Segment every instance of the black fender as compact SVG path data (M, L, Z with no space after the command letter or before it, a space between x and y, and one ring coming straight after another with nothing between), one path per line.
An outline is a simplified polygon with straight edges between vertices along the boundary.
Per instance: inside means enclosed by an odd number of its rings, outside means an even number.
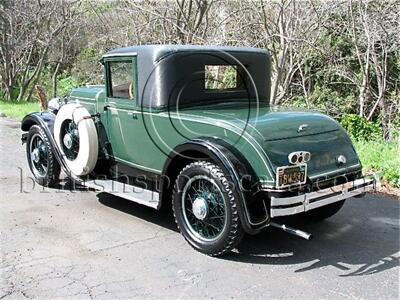
M161 192L160 199L164 199L162 193L166 191L163 185L170 184L168 176L171 166L178 157L183 158L190 159L190 157L186 157L185 153L192 151L204 154L204 158L210 159L220 167L232 182L235 199L238 199L239 215L243 229L248 233L252 234L256 234L269 225L270 220L267 209L265 207L266 218L261 221L256 223L251 220L251 216L248 205L251 195L255 193L258 188L258 179L250 165L241 153L235 147L220 139L208 138L201 138L199 139L189 140L177 146L169 155L164 165L162 176L160 182ZM200 156L195 159L202 159Z
M33 125L45 125L49 129L49 133L53 136L53 132L55 119L56 115L54 113L50 112L36 112L26 115L23 119L21 125L21 130L24 131L29 131L29 128Z
M49 140L53 153L64 172L72 178L72 174L65 162L63 157L58 147L54 138L54 124L56 115L51 112L35 112L37 113L32 113L25 116L22 121L21 126L21 130L25 132L29 130L31 126L36 125L40 126L45 132ZM26 140L26 132L22 137L23 144Z

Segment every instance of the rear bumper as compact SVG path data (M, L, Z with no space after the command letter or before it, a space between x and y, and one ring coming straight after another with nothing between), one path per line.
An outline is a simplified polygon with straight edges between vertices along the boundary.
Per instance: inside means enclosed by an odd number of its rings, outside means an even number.
M273 217L293 215L311 210L320 207L336 202L359 195L366 192L374 190L381 185L378 177L375 173L356 180L321 190L290 197L271 197L271 203L270 216Z

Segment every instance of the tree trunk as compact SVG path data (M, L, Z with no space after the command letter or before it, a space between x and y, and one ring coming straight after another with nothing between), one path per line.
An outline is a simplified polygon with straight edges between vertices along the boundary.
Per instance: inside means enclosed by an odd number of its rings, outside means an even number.
M3 87L5 87L4 92L4 100L8 101L12 100L11 98L12 94L11 96L12 92L11 93L12 89L12 86L11 88L8 84Z
M362 117L364 116L364 109L366 100L367 90L367 76L363 75L363 78L362 83L360 87L359 96L359 116Z
M20 84L19 93L17 98L17 102L21 102L23 100L27 90L29 83L25 83L27 82Z
M58 73L60 66L60 62L57 62L57 63L54 70L52 77L52 97L57 97L57 79Z

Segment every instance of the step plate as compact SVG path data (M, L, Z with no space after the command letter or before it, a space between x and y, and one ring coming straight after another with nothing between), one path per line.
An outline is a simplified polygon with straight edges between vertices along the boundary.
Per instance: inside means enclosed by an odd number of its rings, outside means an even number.
M106 192L125 199L132 201L157 209L159 208L159 193L154 191L148 190L143 188L122 183L117 181L111 180L103 180L98 179L94 180L90 180L82 182L82 185L100 192Z

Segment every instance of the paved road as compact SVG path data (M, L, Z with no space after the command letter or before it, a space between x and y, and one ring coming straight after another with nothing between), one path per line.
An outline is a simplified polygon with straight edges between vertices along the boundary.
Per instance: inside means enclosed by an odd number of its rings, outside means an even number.
M94 192L43 190L37 186L32 189L32 183L29 179L24 149L20 144L20 131L17 123L0 119L0 183L1 266L0 299L38 298L109 298L113 297L164 298L307 298L397 298L399 291L399 200L371 194L362 199L351 199L337 215L319 224L306 224L296 220L297 226L314 234L314 239L309 242L273 229L256 236L246 236L237 252L222 258L211 258L193 251L177 232L171 216L104 193L98 194Z

